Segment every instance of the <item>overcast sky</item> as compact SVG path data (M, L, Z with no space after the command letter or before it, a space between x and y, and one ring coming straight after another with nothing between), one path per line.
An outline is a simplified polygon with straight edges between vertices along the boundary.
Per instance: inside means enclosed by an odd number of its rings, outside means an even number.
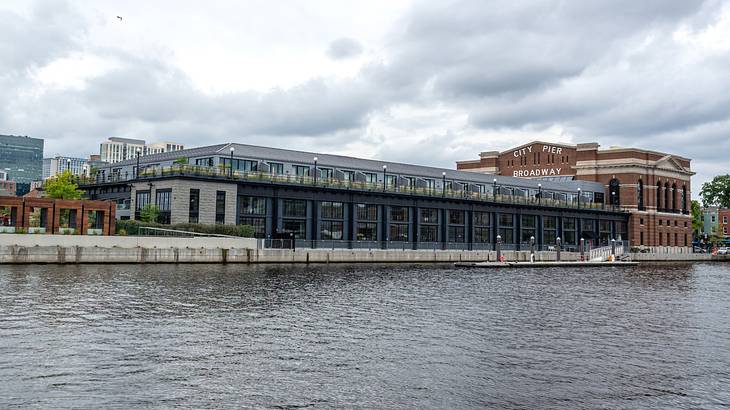
M411 0L325 1L131 1L52 1L2 0L0 8L0 134L27 135L46 139L46 153L83 156L98 152L98 143L110 136L173 141L195 146L231 141L451 167L456 160L476 159L480 151L501 150L535 139L568 143L597 141L603 146L632 146L674 153L693 158L695 197L703 180L730 170L730 1L657 0L557 1L415 1Z

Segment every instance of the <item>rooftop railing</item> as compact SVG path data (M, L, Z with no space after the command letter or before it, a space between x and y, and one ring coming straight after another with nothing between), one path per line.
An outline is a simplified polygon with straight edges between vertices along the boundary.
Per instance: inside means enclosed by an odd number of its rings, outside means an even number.
M102 178L98 176L79 179L79 185L94 185L172 176L191 176L240 181L275 184L308 186L368 192L380 192L394 194L434 197L453 199L463 199L510 204L516 204L563 208L606 210L618 212L628 212L621 207L594 202L581 197L577 194L572 199L560 199L543 197L546 192L542 191L540 195L510 195L502 193L437 188L417 187L402 185L327 178L273 174L265 172L248 172L233 170L229 168L200 166L183 164L176 164L169 166L144 168L137 177L115 174ZM496 185L498 189L504 186Z

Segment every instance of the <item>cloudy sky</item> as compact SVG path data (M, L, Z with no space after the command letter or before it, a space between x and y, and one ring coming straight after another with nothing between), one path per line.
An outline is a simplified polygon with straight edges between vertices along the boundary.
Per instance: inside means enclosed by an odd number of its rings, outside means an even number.
M534 139L569 143L598 141L602 146L637 146L692 157L697 185L717 173L730 173L730 0L462 1L370 0L366 2L253 0L249 1L136 0L53 1L2 0L0 10L0 133L46 138L46 153L84 156L98 151L98 143L109 136L178 141L193 146L232 141L452 167L455 160L475 159L480 151L505 149Z

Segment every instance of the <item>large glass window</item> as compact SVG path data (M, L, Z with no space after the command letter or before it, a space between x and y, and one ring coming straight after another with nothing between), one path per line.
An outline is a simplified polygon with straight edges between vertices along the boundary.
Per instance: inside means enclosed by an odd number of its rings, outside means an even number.
M364 241L377 241L377 223L373 222L357 222L357 232L356 236L357 240Z
M420 223L425 224L438 224L438 210L434 209L420 209Z
M276 163L271 162L269 165L270 173L273 175L283 175L284 173L284 165L281 163Z
M605 221L601 220L599 223L599 237L601 245L606 245L610 242L611 238L611 221Z
M320 234L322 240L343 240L343 221L330 221L326 220L320 222L321 229Z
M254 231L254 237L259 238L265 238L266 230L265 222L265 218L257 217L239 217L239 225L248 225L253 227Z
M356 207L357 220L362 221L377 221L377 210L378 206L369 204L357 204Z
M543 216L543 243L548 245L552 245L556 244L557 232L557 217L549 216Z
M530 243L531 238L537 238L536 232L537 222L537 217L534 215L521 215L521 235L520 237L521 243Z
M241 215L266 215L266 198L247 196L239 196L239 206L240 204L239 213Z
M645 209L644 204L644 191L643 182L640 178L638 181L637 188L637 200L638 208L639 210L643 210Z
M449 224L458 225L464 225L465 221L465 212L463 211L451 210L448 211L449 217Z
M562 240L565 245L577 245L577 224L575 218L563 218L563 236Z
M390 220L394 222L408 222L408 207L390 207Z
M450 225L448 228L448 238L449 242L456 242L460 243L465 242L465 226L458 226Z
M338 202L322 201L320 207L321 205L321 217L324 219L343 219L343 202Z
M233 158L233 170L236 170L246 172L258 172L258 161ZM220 163L223 164L225 168L231 168L231 158L225 157L220 157Z
M377 174L373 173L366 173L368 172L364 173L366 182L372 184L374 184L378 182Z
M420 225L419 230L419 240L422 242L439 242L438 233L438 225L432 225Z
M213 165L213 157L208 157L206 158L199 158L195 159L195 165L197 166L201 166L212 167Z
M215 210L216 208L215 224L225 224L225 211L226 191L216 191L216 203Z
M306 200L285 199L283 202L283 217L296 217L305 218L307 215L307 207Z
M512 214L499 213L499 226L498 233L502 239L502 243L509 244L514 244L514 219Z
M293 233L294 239L306 239L306 221L299 219L283 219L282 223L283 227L283 231L287 233Z
M200 189L190 189L189 210L189 223L199 223L199 211Z
M161 212L170 212L171 208L171 190L156 190L156 199L155 204Z
M299 177L309 176L310 169L309 166L295 165L293 165L293 168L295 176L301 176Z
M136 194L135 210L139 211L140 210L145 207L145 206L150 204L150 191L137 191Z
M408 224L401 224L395 223L390 225L390 241L408 241L409 239L408 228Z

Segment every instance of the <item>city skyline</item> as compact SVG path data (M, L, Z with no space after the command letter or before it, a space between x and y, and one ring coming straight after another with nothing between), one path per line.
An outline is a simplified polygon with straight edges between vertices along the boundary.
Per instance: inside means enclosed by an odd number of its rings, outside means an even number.
M203 9L192 3L95 2L92 8L77 2L9 2L0 7L0 12L14 23L0 29L7 57L1 64L0 87L13 103L0 109L0 132L46 139L46 154L86 156L97 151L99 141L110 136L176 141L191 147L228 141L319 151L454 168L455 162L487 150L501 150L535 140L572 144L594 140L606 148L616 145L675 153L693 159L695 197L702 182L727 170L724 155L730 129L725 73L730 54L730 9L727 2L611 2L587 4L551 2L518 3L388 1L355 6L323 1L294 6L267 2L229 3Z

